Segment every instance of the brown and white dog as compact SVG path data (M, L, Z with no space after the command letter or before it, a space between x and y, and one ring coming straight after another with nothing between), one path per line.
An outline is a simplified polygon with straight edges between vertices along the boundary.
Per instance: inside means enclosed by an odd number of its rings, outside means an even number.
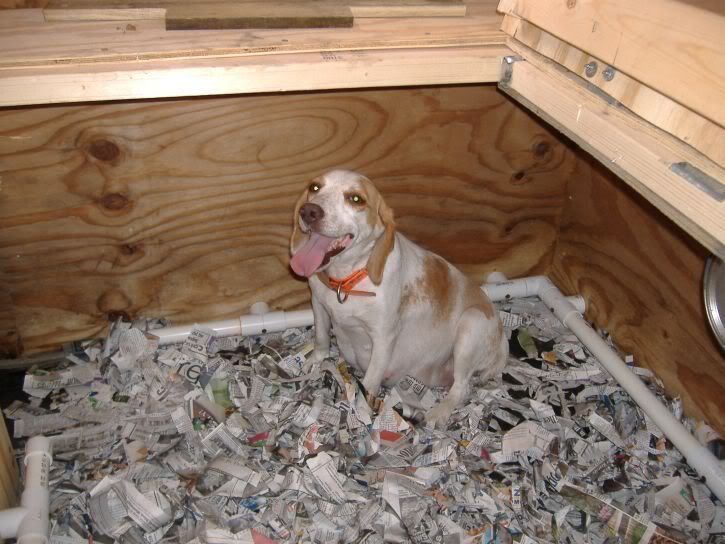
M334 170L314 179L303 192L296 205L291 243L291 266L295 273L309 278L315 326L315 350L310 359L316 362L329 356L331 325L336 336L339 349L346 361L364 372L363 385L369 395L377 396L381 384L392 385L408 374L430 386L451 386L447 396L425 415L428 426L442 426L467 393L469 380L474 372L481 370L486 378L501 371L507 359L508 346L498 314L485 294L458 270L440 257L419 247L395 230L393 213L369 179L358 173L344 170Z

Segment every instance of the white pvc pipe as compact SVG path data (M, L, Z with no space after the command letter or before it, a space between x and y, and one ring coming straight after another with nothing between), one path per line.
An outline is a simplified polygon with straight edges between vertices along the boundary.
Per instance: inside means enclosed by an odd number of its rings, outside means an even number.
M272 332L280 332L290 328L310 326L314 323L312 309L295 311L278 311L270 312L266 303L258 302L253 305L250 314L227 320L213 321L200 324L200 326L213 330L216 337L244 335L245 336L262 334ZM194 325L180 325L148 331L159 338L159 345L163 345L182 342L187 338Z
M43 436L36 436L29 439L26 445L24 490L21 496L21 506L0 512L0 539L16 538L18 544L49 544L49 472L52 461L50 440Z
M492 272L487 278L488 283L481 286L492 301L498 301L507 300L511 298L520 298L538 296L544 283L550 281L544 276L534 276L522 278L515 280L508 280L501 272ZM586 304L584 298L578 295L565 297L565 299L571 304L581 313L585 312Z
M15 538L20 523L27 513L27 509L20 507L16 507L0 511L0 538L2 540Z
M707 486L721 501L725 502L725 475L719 461L707 448L700 444L631 370L627 366L617 354L583 318L581 314L546 276L541 276L502 281L501 276L494 276L495 283L485 284L484 289L492 300L503 300L510 296L527 296L538 295L562 323L572 331L598 360L602 367L610 373L630 396L654 422L704 479ZM527 295L518 295L524 291ZM531 292L535 288L537 292Z

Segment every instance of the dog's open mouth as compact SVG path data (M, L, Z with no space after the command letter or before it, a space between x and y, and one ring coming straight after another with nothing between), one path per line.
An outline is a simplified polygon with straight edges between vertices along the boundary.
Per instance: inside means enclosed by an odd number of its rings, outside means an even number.
M349 245L353 238L353 234L346 234L337 238L328 237L315 232L311 232L309 240L293 255L290 264L295 273L302 276L309 277L313 275L317 270L328 263L332 257L339 254Z

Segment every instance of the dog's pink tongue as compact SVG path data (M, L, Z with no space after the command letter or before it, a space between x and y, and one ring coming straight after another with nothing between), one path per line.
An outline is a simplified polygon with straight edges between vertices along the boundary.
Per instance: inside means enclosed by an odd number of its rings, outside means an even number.
M327 250L334 239L313 232L305 245L296 252L291 259L290 264L295 273L302 276L309 277L313 275L323 262Z

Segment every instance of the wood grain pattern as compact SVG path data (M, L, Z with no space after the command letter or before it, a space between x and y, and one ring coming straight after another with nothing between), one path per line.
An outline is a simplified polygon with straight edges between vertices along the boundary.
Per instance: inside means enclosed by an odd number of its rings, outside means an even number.
M177 0L50 0L44 8L43 14L46 21L94 21L149 19L164 19L166 15L166 7L183 6L193 6L197 9L202 9L208 4L216 3L202 0L188 2ZM346 2L335 0L298 0L295 5L301 7L324 4L347 8L349 13L356 18L387 17L461 17L466 15L466 5L459 0L396 0L389 2L382 0L353 0ZM256 3L245 0L226 4L234 6L239 10L245 10L251 4ZM266 3L267 7L279 5Z
M482 83L499 81L502 57L511 52L507 47L443 48L307 53L261 56L188 59L180 65L172 59L164 61L147 61L123 65L103 63L71 66L0 70L0 106L191 96L209 96L229 94L402 86Z
M320 1L316 2L298 2L190 3L176 3L167 6L165 20L166 30L243 29L332 28L350 28L353 24L353 14L349 7L339 2Z
M18 502L19 473L12 445L4 419L0 417L0 510L16 506Z
M16 109L0 112L0 159L4 189L0 195L0 261L14 306L17 329L28 352L53 348L61 342L100 334L113 315L165 315L179 323L243 314L254 301L265 300L273 307L290 308L307 305L309 296L306 284L293 278L288 269L288 246L294 201L306 180L326 169L340 166L362 170L376 182L396 212L400 230L479 277L496 267L513 276L543 271L550 262L565 192L564 181L574 165L574 155L547 129L490 86L325 93Z
M624 73L618 72L608 82L603 76L607 65L599 59L585 53L524 20L506 15L502 26L503 30L518 41L560 64L599 88L607 94L647 121L675 136L699 151L721 166L725 168L725 128L697 114L671 99L642 84ZM585 75L586 65L594 61L598 67L596 74L590 78Z
M16 323L16 318L11 296L2 272L0 272L0 332L0 358L13 358L18 356L22 351Z
M711 0L701 3L711 9L703 9L701 5L674 0L592 0L541 2L534 0L500 0L499 10L526 20L561 39L615 67L648 86L666 95L721 126L725 126L725 10L722 0Z
M435 47L502 46L505 36L499 29L502 16L495 12L495 0L477 0L468 5L467 17L439 17L420 19L361 19L350 29L221 30L178 33L166 31L163 20L146 20L125 24L114 21L45 22L42 11L37 9L3 11L0 21L0 67L22 67L72 65L103 62L116 63L136 63L140 60L216 58L327 51Z
M581 160L569 183L570 198L565 209L552 270L553 279L565 293L581 293L588 301L587 318L611 333L616 344L635 357L637 362L654 370L664 382L668 392L682 396L687 414L707 421L721 432L725 432L725 361L708 327L702 302L701 285L706 250L679 229L651 205L593 159Z

